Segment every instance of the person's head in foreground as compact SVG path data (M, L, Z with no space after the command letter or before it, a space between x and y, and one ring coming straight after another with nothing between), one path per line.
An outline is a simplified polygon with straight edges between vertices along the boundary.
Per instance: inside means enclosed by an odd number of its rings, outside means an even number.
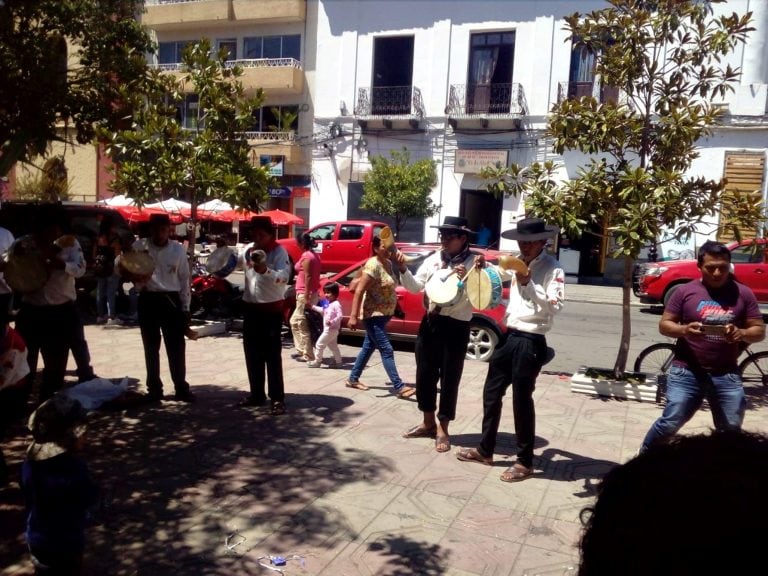
M581 557L578 576L617 575L623 576L738 575L765 573L763 557L768 509L768 436L736 431L688 436L677 436L666 444L655 445L626 463L613 468L602 480L594 506L584 509L581 518L586 527L580 543Z

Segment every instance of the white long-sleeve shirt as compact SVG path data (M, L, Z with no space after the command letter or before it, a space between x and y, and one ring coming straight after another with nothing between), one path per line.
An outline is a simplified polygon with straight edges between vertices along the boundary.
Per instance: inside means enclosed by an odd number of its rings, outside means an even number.
M75 279L84 275L86 267L85 259L81 246L75 237L70 235L64 235L57 242L59 250L55 257L64 262L65 266L63 270L55 269L50 271L46 284L38 290L24 294L23 301L36 306L59 305L76 300L76 294ZM18 241L27 243L31 246L35 245L34 236L25 236Z
M186 252L182 244L174 240L169 240L167 244L161 247L154 244L150 238L142 238L133 243L133 251L148 252L155 264L155 268L149 281L143 288L150 292L178 292L183 310L188 311L190 307L191 294L190 285L190 269Z
M7 229L0 227L0 255L5 255L12 245L15 239L12 233ZM7 294L12 291L6 282L3 273L0 272L0 294Z
M509 328L535 334L544 334L552 328L554 314L562 309L565 297L564 293L565 277L564 271L557 260L543 250L529 265L531 277L529 283L524 286L518 284L514 272L494 266L504 280L511 279L512 283L509 292L509 301L505 315L505 322Z
M245 270L245 275L243 301L247 303L269 303L283 300L290 273L290 259L285 248L275 243L271 250L266 251L266 260L267 270L263 274L255 271L250 259L250 254L255 248L254 243L249 243L244 249L240 258L239 267Z
M407 268L405 273L400 274L400 282L409 292L414 293L424 290L427 283L435 272L443 268L443 264L440 251L436 251L425 259L419 267L414 276ZM439 315L448 316L461 321L471 321L473 313L473 307L465 290L457 303L451 306L442 306L439 311ZM462 263L468 272L474 264L475 254L470 254ZM435 305L430 301L428 305L428 310L433 312Z

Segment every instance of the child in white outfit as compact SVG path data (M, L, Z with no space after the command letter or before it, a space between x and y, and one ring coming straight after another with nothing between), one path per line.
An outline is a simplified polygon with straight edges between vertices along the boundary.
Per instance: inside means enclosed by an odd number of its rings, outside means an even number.
M330 282L323 287L324 296L328 301L328 305L324 308L320 306L313 306L314 311L323 312L323 332L318 338L315 345L314 350L315 359L306 364L310 367L320 367L322 364L323 354L326 347L330 349L334 357L334 363L330 366L337 367L342 364L342 357L337 342L342 321L343 313L341 305L338 301L339 289L339 285L334 282Z

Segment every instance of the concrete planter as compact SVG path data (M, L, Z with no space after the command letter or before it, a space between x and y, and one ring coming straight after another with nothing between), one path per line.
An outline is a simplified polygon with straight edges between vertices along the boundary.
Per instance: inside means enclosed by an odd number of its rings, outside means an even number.
M571 391L575 393L593 394L605 397L636 400L642 402L658 402L658 388L655 376L643 373L627 373L638 378L644 378L644 382L637 382L621 381L605 377L587 375L587 370L606 370L610 373L610 369L598 369L581 366L571 378Z

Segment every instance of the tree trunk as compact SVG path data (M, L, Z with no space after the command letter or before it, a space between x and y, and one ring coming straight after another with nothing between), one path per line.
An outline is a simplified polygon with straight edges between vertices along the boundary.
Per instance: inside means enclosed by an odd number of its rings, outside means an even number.
M631 335L631 313L630 300L632 285L632 277L635 259L627 256L624 261L624 268L622 290L622 329L619 349L614 368L615 378L619 378L625 373L628 358Z

